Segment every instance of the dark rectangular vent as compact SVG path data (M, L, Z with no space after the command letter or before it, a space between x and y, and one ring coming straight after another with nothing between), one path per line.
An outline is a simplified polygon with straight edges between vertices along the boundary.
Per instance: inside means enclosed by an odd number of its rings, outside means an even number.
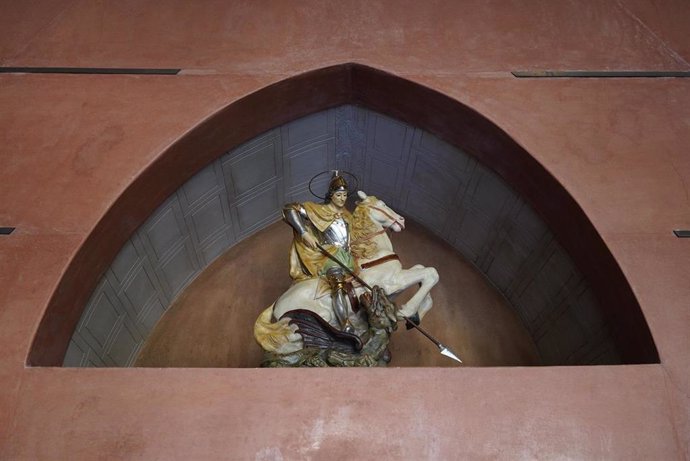
M673 233L679 238L690 238L690 230L674 230Z
M88 74L111 75L177 75L181 69L167 69L145 68L97 68L75 67L0 67L0 73L28 73L51 74Z
M15 229L14 227L0 227L0 235L8 235L12 233Z
M690 71L566 71L544 70L542 71L515 71L511 72L514 77L521 78L686 78L690 77Z

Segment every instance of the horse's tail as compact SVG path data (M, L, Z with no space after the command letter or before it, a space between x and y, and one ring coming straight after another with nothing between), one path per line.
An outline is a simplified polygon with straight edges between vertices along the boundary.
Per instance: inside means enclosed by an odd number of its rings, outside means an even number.
M298 327L289 325L289 319L285 318L275 322L272 321L273 311L273 304L261 313L257 319L254 326L254 337L261 347L266 351L281 354L291 353L303 348L302 336L295 332Z

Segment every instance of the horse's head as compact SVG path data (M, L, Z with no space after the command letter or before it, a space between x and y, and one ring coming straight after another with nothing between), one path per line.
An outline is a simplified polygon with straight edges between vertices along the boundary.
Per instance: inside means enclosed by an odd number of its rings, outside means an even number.
M371 220L379 224L385 229L389 229L389 228L395 232L401 232L405 227L405 218L400 215L387 206L383 201L373 196L369 196L362 191L358 191L357 194L361 201L358 202L358 206L362 206L366 208L369 214Z

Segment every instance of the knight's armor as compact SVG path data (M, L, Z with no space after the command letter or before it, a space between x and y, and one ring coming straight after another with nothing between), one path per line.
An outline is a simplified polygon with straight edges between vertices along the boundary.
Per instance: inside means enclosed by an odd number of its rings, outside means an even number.
M306 232L315 237L318 242L322 247L335 245L338 249L333 256L347 266L352 266L352 258L350 252L350 231L348 222L341 216L336 216L330 224L321 231L312 223L306 210L301 204L287 204L283 210L284 220L302 237ZM325 277L330 286L334 313L342 331L349 332L355 332L349 321L350 306L345 287L346 271L339 265L330 259L326 259L318 274L311 274ZM347 191L347 184L342 176L338 176L337 171L329 185L327 200L337 191Z
M338 247L349 253L350 251L350 231L348 223L342 217L338 217L321 233L315 226L311 225L308 214L303 206L299 204L289 204L284 207L283 214L285 221L293 227L297 232L301 236L308 232L315 236L321 245L333 245Z
M323 232L322 238L323 242L337 246L341 248L349 253L350 249L350 233L348 223L341 217L335 219L331 225Z

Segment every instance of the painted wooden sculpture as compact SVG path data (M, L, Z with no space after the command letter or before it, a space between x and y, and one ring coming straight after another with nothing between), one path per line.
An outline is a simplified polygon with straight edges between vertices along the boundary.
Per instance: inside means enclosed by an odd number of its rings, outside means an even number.
M255 323L254 335L265 351L263 366L369 366L384 365L391 359L387 347L390 334L395 330L399 319L416 325L431 308L433 303L430 291L439 279L436 269L419 265L404 269L392 246L386 231L401 232L405 227L405 220L378 198L357 191L359 200L352 214L345 207L349 191L344 174L335 171L323 203L288 204L284 209L283 218L295 230L290 254L290 274L295 282L277 301L262 312ZM397 307L390 299L415 284L420 287L409 301ZM440 343L429 337L441 348Z

